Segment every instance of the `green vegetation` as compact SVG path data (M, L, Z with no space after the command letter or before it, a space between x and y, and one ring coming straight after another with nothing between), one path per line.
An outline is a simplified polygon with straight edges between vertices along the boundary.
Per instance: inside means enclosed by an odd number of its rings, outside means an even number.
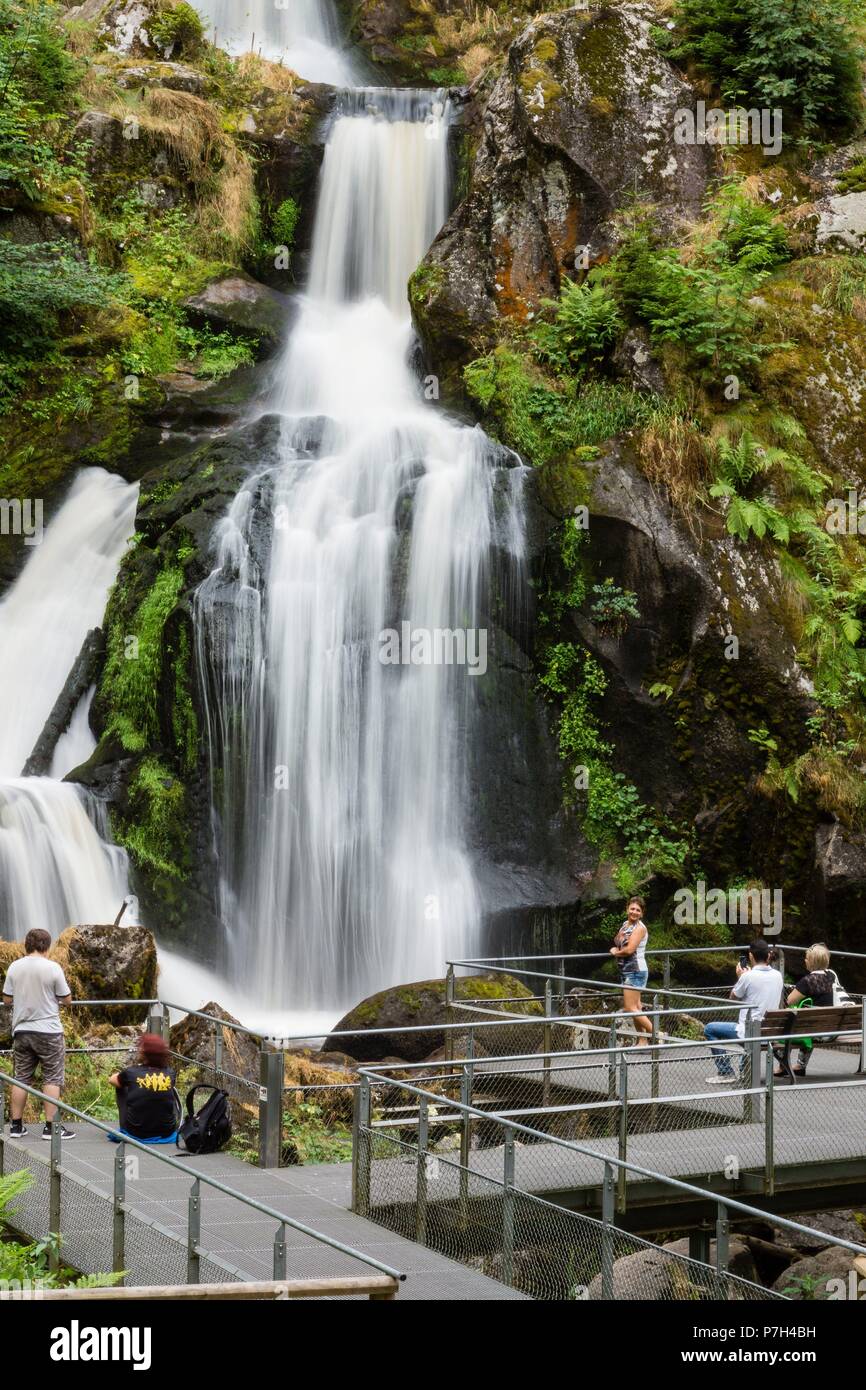
M559 752L568 770L565 799L573 806L576 792L581 799L581 827L588 840L604 855L616 861L616 881L624 893L635 891L654 873L682 880L692 847L686 835L675 837L657 821L652 811L642 803L635 787L611 765L614 749L601 732L595 706L607 688L607 680L598 661L587 651L573 643L555 642L546 647L539 682L543 694L558 707Z
M131 752L142 752L159 737L160 729L157 709L164 658L164 630L167 619L175 607L183 582L183 571L178 565L165 563L129 621L116 615L109 628L107 657L101 688L113 715L107 731L117 736L124 748Z
M0 1178L0 1284L5 1289L17 1287L34 1287L38 1290L65 1287L87 1288L110 1287L122 1282L124 1272L81 1276L63 1265L53 1270L49 1268L49 1261L62 1256L62 1237L51 1233L37 1242L22 1242L9 1235L9 1227L14 1229L16 1205L33 1183L33 1175L28 1169L21 1169Z
M851 129L862 112L860 60L861 56L862 8L857 0L786 0L782 5L769 5L760 0L677 0L673 12L676 29L656 31L660 44L674 60L689 64L715 84L726 103L770 108L781 107L785 119L804 131Z
M673 343L689 357L707 380L720 386L725 375L746 376L772 346L756 341L753 310L747 301L775 267L788 257L786 233L769 208L752 202L737 185L729 181L708 205L708 222L697 233L685 257L675 248L659 245L650 219L637 213L609 272L613 288L624 310L647 327L655 344Z
M33 199L56 177L68 177L56 153L55 143L82 72L82 64L69 53L54 5L36 0L26 5L19 0L0 0L0 188L17 189Z
M518 450L531 463L539 465L580 446L594 446L668 411L668 407L654 396L635 392L616 382L592 381L583 385L572 379L558 379L547 376L525 351L503 344L486 356L474 360L464 368L463 378L468 394L489 414L493 427L505 443Z
M185 786L156 756L148 756L140 762L129 784L129 815L121 822L117 816L113 818L112 824L116 839L129 853L135 862L156 874L175 879L184 879L190 867L187 845L188 837L188 817Z
M188 58L196 55L201 47L204 36L204 28L200 17L196 10L184 0L174 4L163 3L159 13L148 23L148 32L154 43L166 50L171 49L172 57L176 58L181 55Z
M300 213L300 206L294 198L290 197L281 202L272 215L271 222L271 235L274 249L285 248L290 258L294 245L295 236Z
M532 334L539 356L561 372L572 368L579 370L589 363L599 362L621 334L623 326L617 303L607 286L597 282L593 271L584 283L566 282L559 301L544 300L544 305L554 311L553 323L541 322Z

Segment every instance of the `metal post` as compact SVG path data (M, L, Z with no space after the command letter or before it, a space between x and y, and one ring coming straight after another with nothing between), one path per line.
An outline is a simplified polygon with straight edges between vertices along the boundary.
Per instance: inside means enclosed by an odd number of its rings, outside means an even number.
M361 1077L355 1096L355 1105L353 1123L353 1164L352 1187L352 1209L356 1214L366 1217L369 1211L371 1166L370 1122L371 1118L371 1095L369 1078Z
M747 1093L744 1097L743 1117L744 1123L761 1123L761 1100L753 1094L753 1088L760 1085L760 1024L751 1017L747 1020L744 1052L745 1064L743 1079Z
M508 1126L504 1132L504 1151L503 1227L502 1238L502 1264L501 1281L510 1287L513 1283L514 1223L514 1178L515 1162L514 1131Z
M543 1026L543 1094L542 1101L544 1108L550 1105L551 1075L551 1068L550 1053L552 1049L552 1031L550 1022L546 1022ZM553 997L552 980L546 979L544 989L544 1000L545 1018L549 1019L552 1013Z
M427 1233L428 1140L429 1130L429 1103L426 1096L421 1096L419 1106L417 1153L416 1203L415 1222L415 1240L422 1245L426 1245Z
M158 1035L168 1042L170 1031L169 1013L163 1002L157 1001L149 1006L147 1018L147 1031Z
M282 1097L284 1073L282 1052L271 1050L263 1046L260 1053L259 1130L259 1165L264 1168L275 1168L280 1166L282 1132Z
M619 1080L619 1124L618 1157L624 1163L627 1158L628 1124L627 1085L627 1065L625 1049L620 1053ZM620 1212L624 1212L626 1208L626 1179L627 1175L625 1167L620 1167L618 1173L618 1208Z
M55 1114L51 1126L50 1160L49 1207L49 1232L59 1238L61 1234L61 1121L59 1117L59 1111L55 1110ZM59 1239L53 1242L49 1250L49 1270L56 1271L60 1266Z
M188 1201L187 1263L187 1284L196 1284L200 1282L200 1258L198 1249L201 1236L201 1208L200 1179L194 1179Z
M274 1281L287 1279L286 1234L286 1228L284 1223L277 1228L274 1240L273 1257L273 1277Z
M609 1028L608 1051L608 1099L613 1100L616 1096L616 1020L614 1016L611 1020Z
M465 1229L468 1215L469 1162L471 1145L471 1116L468 1108L462 1111L461 1126L460 1166L459 1181L459 1221L461 1229ZM472 1078L470 1065L463 1065L460 1083L460 1099L462 1105L468 1107L471 1103Z
M114 1157L113 1211L112 1258L112 1270L116 1273L125 1270L125 1209L126 1187L126 1144L122 1142L117 1145Z
M604 1167L602 1190L601 1266L601 1300L610 1301L614 1298L614 1281L613 1276L614 1254L615 1204L615 1184L611 1165L606 1163Z
M765 1100L765 1194L774 1195L774 1070L772 1053L768 1051L766 1073Z
M453 1004L455 1000L455 977L453 965L448 964L445 980L445 988L446 1022L451 1023L455 1021L453 1015ZM450 1063L453 1059L453 1034L451 1029L445 1029L445 1061Z
M690 1258L704 1264L709 1264L710 1256L710 1233L708 1228L702 1227L689 1232L688 1241L688 1253Z
M666 1011L669 1007L669 999L668 994L671 984L671 961L669 953L665 953L663 960L663 971L664 1007Z
M730 1226L727 1209L723 1203L717 1203L716 1235L716 1268L718 1273L722 1275L727 1274L729 1266L729 1240Z
M221 1071L223 1060L223 1029L220 1024L214 1023L214 1067L215 1071Z
M866 1071L866 995L861 1002L861 1032L860 1055L859 1066L858 1070L862 1072Z
M659 1094L659 1065L658 1054L659 1032L659 1020L658 1016L659 1000L659 995L655 992L652 996L652 1026L653 1030L651 1040L651 1071L650 1075L651 1085L650 1090L651 1098L656 1099Z
M5 1125L6 1089L5 1082L0 1079L0 1177L4 1176L5 1144Z

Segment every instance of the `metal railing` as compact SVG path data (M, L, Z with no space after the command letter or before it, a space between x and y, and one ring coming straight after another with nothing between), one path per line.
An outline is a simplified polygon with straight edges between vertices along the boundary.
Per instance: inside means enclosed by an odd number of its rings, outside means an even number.
M642 1137L739 1128L738 1142L752 1166L763 1169L764 1192L774 1194L776 1164L814 1163L866 1157L866 1078L803 1081L792 1087L775 1084L772 1047L789 1041L788 1037L761 1038L756 1024L744 1040L714 1046L735 1048L743 1060L739 1084L710 1092L695 1074L695 1068L708 1066L707 1044L674 1043L650 1045L638 1051L620 1046L488 1057L475 1051L432 1069L426 1064L405 1065L398 1070L384 1064L363 1069L363 1074L399 1088L404 1080L424 1081L446 1107L434 1123L447 1127L456 1120L448 1105L458 1101L484 1115L529 1121L552 1137L616 1141L618 1157L623 1160ZM461 1160L466 1164L476 1139L484 1144L491 1128L485 1119L474 1126L464 1116L459 1128ZM404 1132L417 1124L417 1117L393 1104L380 1110L380 1125ZM827 1096L834 1121L831 1134L816 1107ZM760 1054L768 1049L765 1081L761 1083ZM839 1034L814 1034L812 1039L835 1043Z
M37 1206L38 1234L50 1233L66 1241L72 1264L84 1253L90 1256L83 1263L94 1264L94 1248L101 1248L108 1256L105 1267L82 1272L129 1272L131 1254L144 1273L152 1272L154 1246L163 1265L167 1262L172 1272L184 1271L183 1283L199 1284L204 1263L220 1280L243 1278L243 1272L225 1262L215 1250L209 1249L202 1237L203 1192L210 1190L237 1203L239 1207L276 1223L273 1239L273 1280L284 1281L287 1276L287 1234L289 1230L314 1242L319 1248L328 1247L398 1282L405 1277L400 1271L241 1192L227 1184L118 1131L117 1129L0 1071L0 1177L24 1167L37 1179L31 1189L23 1194L23 1205ZM56 1105L62 1114L118 1140L113 1158L113 1189L110 1197L99 1184L71 1171L62 1161L61 1121L54 1115L48 1159L6 1136L5 1088L18 1088L37 1101ZM128 1198L128 1183L137 1181L131 1156L146 1157L158 1165L160 1174L176 1173L187 1191L185 1240L148 1216ZM50 1268L58 1268L61 1251L55 1242L49 1252ZM141 1258L149 1239L151 1260ZM71 1207L75 1220L70 1223L63 1219ZM131 1227L135 1238L135 1251L130 1244ZM10 1154L19 1167L9 1167ZM35 1194L35 1204L29 1202L30 1193Z
M503 1114L483 1110L462 1100L444 1099L437 1091L391 1076L391 1087L413 1099L418 1118L410 1125L374 1118L370 1085L382 1075L363 1069L357 1104L353 1166L353 1210L390 1228L541 1298L695 1297L771 1298L780 1296L747 1280L735 1280L728 1268L732 1222L739 1217L799 1234L862 1256L866 1246L837 1238L634 1162L621 1150L615 1154L545 1132ZM630 1186L643 1182L657 1183L660 1191L715 1210L715 1282L704 1263L686 1262L680 1253L639 1240L616 1225L616 1213L626 1211ZM550 1202L527 1181L532 1163L542 1159L569 1174L572 1186L598 1190L601 1220ZM486 1145L472 1163L461 1137L474 1126L486 1132ZM437 1128L460 1131L459 1151L432 1147L431 1134ZM618 1284L617 1262L653 1251L649 1261L626 1261L631 1282L627 1291ZM641 1281L654 1281L652 1291L635 1292ZM577 1270L578 1279L562 1273Z

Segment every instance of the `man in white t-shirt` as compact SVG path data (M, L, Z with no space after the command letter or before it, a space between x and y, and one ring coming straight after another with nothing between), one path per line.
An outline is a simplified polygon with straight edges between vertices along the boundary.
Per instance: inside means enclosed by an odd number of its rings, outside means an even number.
M41 1066L43 1092L59 1099L64 1080L65 1062L65 1041L60 1015L60 1004L69 1004L71 993L60 964L47 958L52 936L44 929L32 929L25 938L25 955L9 964L3 988L3 1003L12 1006L13 1059L15 1080L33 1086L36 1069ZM13 1087L11 1093L11 1136L16 1139L27 1134L23 1119L27 1093L19 1087ZM46 1100L42 1139L49 1140L56 1107ZM74 1138L74 1133L61 1125L61 1136L64 1140Z
M768 1011L779 1008L783 984L781 974L769 964L770 948L765 940L756 940L749 949L749 966L737 965L737 980L730 997L742 1003L737 1022L713 1022L706 1025L704 1030L707 1040L714 1041L745 1039L748 1021L760 1022ZM736 1080L729 1053L725 1048L711 1048L717 1071L716 1075L706 1078L707 1084L727 1084ZM745 1065L745 1055L740 1062L741 1073Z

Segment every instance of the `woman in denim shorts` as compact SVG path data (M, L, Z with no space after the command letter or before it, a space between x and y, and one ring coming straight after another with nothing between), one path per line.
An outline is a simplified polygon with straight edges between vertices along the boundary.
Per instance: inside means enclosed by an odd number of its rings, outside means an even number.
M623 1009L632 1014L635 1027L639 1035L637 1045L647 1045L652 1032L650 1020L642 1013L641 990L647 985L648 973L645 953L648 940L648 931L642 919L645 903L640 897L633 897L628 900L626 919L616 936L610 952L617 960L623 989Z

